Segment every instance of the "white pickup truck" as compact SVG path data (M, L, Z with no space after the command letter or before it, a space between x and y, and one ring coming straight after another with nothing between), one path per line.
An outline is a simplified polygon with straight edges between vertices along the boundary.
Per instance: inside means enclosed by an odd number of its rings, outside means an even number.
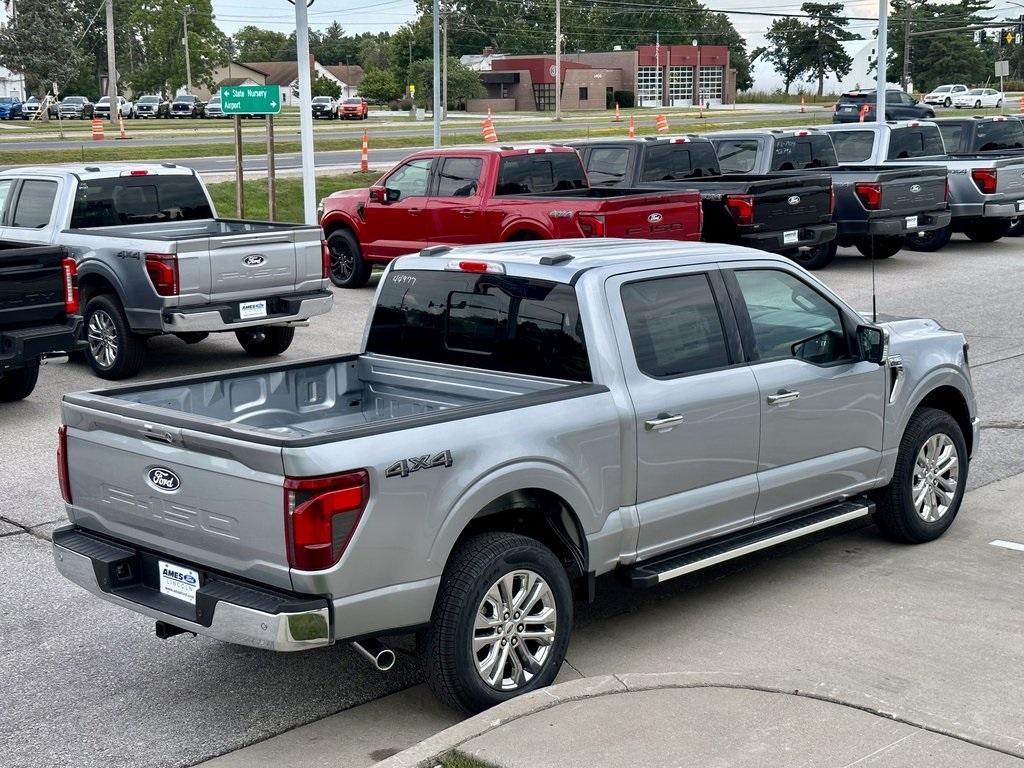
M234 332L243 348L253 356L277 355L289 348L296 326L331 309L333 296L328 287L329 259L319 226L218 218L205 185L192 169L167 165L85 165L77 167L26 167L0 172L0 236L26 244L63 245L75 260L87 341L86 355L97 376L109 379L126 379L139 371L144 363L147 337L170 333L192 344L215 332Z

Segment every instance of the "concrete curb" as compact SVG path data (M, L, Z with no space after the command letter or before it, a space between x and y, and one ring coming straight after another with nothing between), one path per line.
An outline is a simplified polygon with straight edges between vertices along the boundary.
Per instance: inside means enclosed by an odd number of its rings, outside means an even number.
M728 673L682 672L678 673L642 673L607 675L579 679L556 685L513 699L455 725L390 758L376 764L375 768L433 768L441 757L471 740L527 716L567 703L610 695L657 690L692 688L733 688L804 697L835 705L848 707L1014 757L1024 758L1024 741L912 708L898 711L895 705L865 693L847 690L818 681L814 682L793 677Z

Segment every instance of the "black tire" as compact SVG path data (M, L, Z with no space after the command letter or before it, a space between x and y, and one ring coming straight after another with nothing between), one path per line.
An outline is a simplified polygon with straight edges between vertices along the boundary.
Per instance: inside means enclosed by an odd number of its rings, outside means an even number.
M942 228L905 235L905 246L910 250L921 252L933 252L937 251L946 245L950 241L952 234L952 229L949 225Z
M786 252L786 256L804 268L810 270L817 270L827 267L835 258L838 245L834 239L825 243L821 243L814 247Z
M895 541L915 544L931 541L942 535L952 523L959 509L966 485L969 465L966 445L961 428L955 419L945 411L929 408L919 408L912 416L901 441L894 472L891 483L872 494L876 505L874 520L885 536ZM919 455L926 442L939 435L946 436L956 453L958 474L948 509L935 520L927 521L916 509L913 498L915 469Z
M470 714L479 712L519 695L545 687L553 682L564 660L572 628L573 606L570 582L563 566L551 551L534 539L513 533L495 532L474 536L461 543L452 554L443 575L429 628L424 634L420 651L426 680L433 693L446 705ZM520 569L529 569L542 578L549 587L556 612L555 636L539 669L530 680L512 690L499 690L484 681L476 667L477 657L472 648L476 615L487 593L502 577ZM502 635L507 627L495 627L495 635ZM525 640L522 646L530 652L530 641Z
M331 257L330 272L330 278L333 284L339 288L354 289L364 287L370 279L372 272L372 266L364 260L358 241L350 231L345 229L339 229L331 233L327 238L327 242Z
M122 306L115 296L108 294L101 294L90 299L86 305L84 315L84 325L86 337L86 359L96 375L103 379L118 380L129 378L137 374L145 361L146 347L146 338L131 331ZM113 342L113 349L108 348L104 340Z
M963 228L964 233L971 241L982 243L989 243L997 241L1003 237L1008 233L1011 226L1011 219L983 219L975 221Z
M0 402L11 402L24 399L29 396L36 386L40 366L38 362L19 368L0 373Z
M860 253L866 257L877 259L888 259L904 248L905 240L904 236L877 236L875 237L867 237L857 242L855 246Z
M1019 237L1024 235L1024 217L1019 217L1010 219L1010 226L1006 236L1011 237Z
M949 108L952 104L952 100L948 97L944 100L943 105L944 107Z
M980 109L982 105L981 101L979 100L978 99L975 103L974 108L976 109Z
M280 355L289 348L294 338L295 328L291 326L261 326L236 331L236 337L243 348L251 357L266 357Z
M997 102L995 106L996 109L1001 109L1004 102L1000 99L1001 100L997 100Z

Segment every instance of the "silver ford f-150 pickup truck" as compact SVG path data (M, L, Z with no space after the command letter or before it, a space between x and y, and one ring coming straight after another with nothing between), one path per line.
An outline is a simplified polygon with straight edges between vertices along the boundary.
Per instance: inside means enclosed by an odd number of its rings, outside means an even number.
M191 169L169 165L102 165L71 167L27 167L0 172L0 235L23 243L65 246L76 262L89 361L96 374L109 380L132 377L144 363L147 337L172 333L188 343L199 342L211 332L234 332L243 348L253 356L277 355L289 347L297 324L330 310L334 298L328 287L329 258L319 227L281 223L219 219L203 182Z
M964 337L928 319L895 319L872 325L808 272L781 257L736 246L636 240L565 240L457 248L439 246L394 261L382 275L362 353L65 396L57 465L70 524L53 533L53 552L59 572L97 596L155 619L160 638L187 631L261 648L290 652L351 639L383 669L394 661L381 636L417 630L428 683L444 702L471 712L551 683L562 663L573 622L573 598L593 598L596 576L615 571L630 585L641 588L821 529L869 516L892 539L915 543L936 539L951 525L960 505L979 429Z

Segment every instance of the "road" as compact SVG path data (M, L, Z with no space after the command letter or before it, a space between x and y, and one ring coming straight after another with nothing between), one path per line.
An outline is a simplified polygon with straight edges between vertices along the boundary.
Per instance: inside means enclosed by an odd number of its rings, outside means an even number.
M359 706L418 683L418 672L406 656L387 677L374 672L346 646L283 656L181 636L164 642L154 637L151 621L94 599L55 574L47 537L64 516L53 465L61 394L102 385L79 363L45 366L37 391L26 401L0 407L0 669L0 762L6 767L65 765L110 767L192 765L336 713L347 725L315 749L329 750L374 744L399 749L403 737L385 703ZM633 671L779 668L834 675L846 685L862 685L884 701L907 701L973 722L982 709L990 726L1019 734L1020 617L1012 597L1023 588L1020 560L997 559L987 540L1019 537L1024 520L1019 495L992 485L940 544L908 549L885 544L868 529L841 533L819 546L802 545L735 566L740 575L723 583L721 571L639 595L602 583L597 604L580 608L581 631L570 649L569 660L586 674L619 671L627 658ZM958 237L940 254L903 253L876 265L880 312L929 316L967 333L984 429L981 448L971 469L971 489L1024 472L1024 333L1020 326L1021 240L976 245ZM362 291L338 292L335 310L298 332L288 360L357 350L376 281ZM142 380L252 364L229 335L187 346L172 338L155 340ZM870 307L870 265L851 250L819 276L858 307ZM417 717L433 717L430 700L414 699ZM308 744L289 758L318 762ZM359 764L383 755L366 747ZM395 704L395 720L414 716Z

